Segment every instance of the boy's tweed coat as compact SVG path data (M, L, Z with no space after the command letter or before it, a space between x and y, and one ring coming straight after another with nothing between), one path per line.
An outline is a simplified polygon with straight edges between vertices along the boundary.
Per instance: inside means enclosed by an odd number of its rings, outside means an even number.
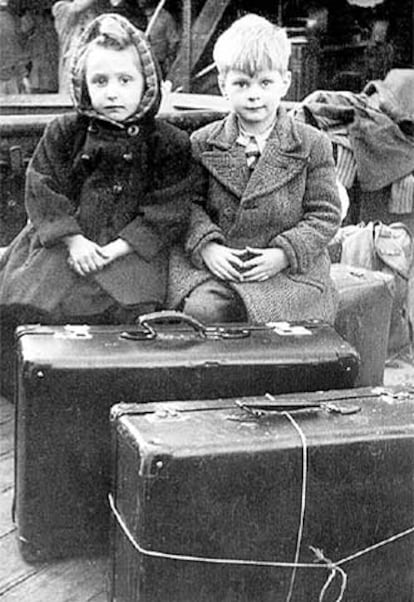
M190 212L190 192L189 167L191 159L190 141L187 134L171 125L154 119L160 100L158 76L144 37L124 19L116 17L132 31L141 57L147 84L145 94L137 113L124 124L110 122L94 112L79 86L74 93L78 113L59 116L48 126L29 165L26 182L26 203L29 223L12 243L0 262L0 306L28 306L47 313L54 313L68 297L76 299L75 305L79 305L78 315L98 313L102 308L102 290L107 303L117 303L123 306L132 306L144 303L165 304L168 273L168 257L171 244L180 240L184 234ZM131 245L135 252L116 260L94 275L81 278L68 265L68 252L62 240L65 236L80 233L102 246L119 236ZM97 35L93 28L89 35Z
M211 277L201 261L200 249L207 241L217 241L234 248L255 247L280 247L286 252L290 265L287 270L264 282L231 284L243 298L250 321L320 319L333 322L336 308L336 292L330 277L330 262L326 246L340 226L340 202L337 190L331 144L326 136L314 128L295 121L281 108L274 128L267 142L264 152L249 179L244 148L236 142L238 136L237 117L232 113L222 121L211 124L194 133L192 140L197 173L197 191L185 247L187 256L176 248L171 261L169 302L172 307L177 307L194 287Z

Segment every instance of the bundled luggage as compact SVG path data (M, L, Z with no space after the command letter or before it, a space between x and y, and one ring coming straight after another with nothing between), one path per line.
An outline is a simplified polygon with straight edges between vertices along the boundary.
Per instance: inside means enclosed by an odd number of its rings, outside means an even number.
M397 222L387 225L379 221L371 222L367 224L350 225L340 229L335 238L342 244L340 262L345 265L377 271L394 277L393 294L388 342L388 353L394 353L409 345L412 340L412 326L410 318L408 289L411 266L414 258L413 237L408 228L402 223Z
M111 558L111 602L273 602L325 600L343 600L350 602L411 601L414 583L414 394L393 394L377 389L348 390L161 404L119 404L112 409L113 453L113 480L111 496L113 523Z

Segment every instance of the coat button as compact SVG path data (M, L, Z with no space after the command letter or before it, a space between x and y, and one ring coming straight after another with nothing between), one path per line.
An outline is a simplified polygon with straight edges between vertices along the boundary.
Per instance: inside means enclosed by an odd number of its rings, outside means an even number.
M91 158L89 154L85 153L84 152L81 156L81 159L84 161L89 161Z
M118 184L115 184L113 187L113 192L118 195L122 193L123 188L122 185Z
M137 125L132 125L127 128L127 134L130 136L136 136L139 132L139 126Z
M131 152L127 152L123 154L123 159L127 162L132 162L132 160L133 156Z

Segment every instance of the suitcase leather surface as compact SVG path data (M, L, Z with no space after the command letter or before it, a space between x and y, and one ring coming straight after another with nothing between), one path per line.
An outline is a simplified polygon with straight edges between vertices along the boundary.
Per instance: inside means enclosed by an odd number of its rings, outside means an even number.
M318 323L296 326L296 334L289 334L284 325L279 335L273 328L252 329L246 338L215 338L209 335L203 337L185 324L157 326L158 335L153 340L132 340L124 337L121 327L21 327L18 332L18 382L16 452L16 519L21 548L27 560L103 551L107 538L110 443L109 412L113 404L130 399L142 402L199 399L329 388L352 387L358 368L357 354L331 327ZM128 327L128 333L142 335L142 328Z
M361 363L356 386L373 386L382 384L386 359L393 299L394 279L390 274L341 264L331 264L331 276L339 293L339 305L335 321L335 328L347 341L353 345L360 355Z
M320 549L334 563L414 527L414 394L382 394L371 389L354 389L350 391L276 396L272 400L291 414L303 435L304 441L285 414L275 412L270 400L258 397L183 404L120 404L112 409L113 455L113 505L133 540L146 550L188 557L182 560L152 557L135 549L114 517L110 600L120 602L286 602L291 583L292 567L237 566L190 561L189 557L290 563L294 562L302 507L305 513L298 562L313 565L316 557L309 546ZM343 600L349 602L411 602L414 584L414 532L342 564L348 578ZM317 601L330 571L299 568L291 590L291 602ZM339 600L339 583L336 577L323 600ZM303 402L311 406L295 413L294 406ZM318 400L325 409L312 408ZM303 471L304 449L307 455ZM328 400L332 411L325 408Z

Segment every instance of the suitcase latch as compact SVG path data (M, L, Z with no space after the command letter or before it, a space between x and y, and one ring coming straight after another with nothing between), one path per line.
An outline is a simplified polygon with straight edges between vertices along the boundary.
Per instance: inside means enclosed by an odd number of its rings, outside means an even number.
M70 339L91 339L92 335L90 331L90 326L86 324L78 325L67 324L63 328L63 330L54 332L55 338Z

